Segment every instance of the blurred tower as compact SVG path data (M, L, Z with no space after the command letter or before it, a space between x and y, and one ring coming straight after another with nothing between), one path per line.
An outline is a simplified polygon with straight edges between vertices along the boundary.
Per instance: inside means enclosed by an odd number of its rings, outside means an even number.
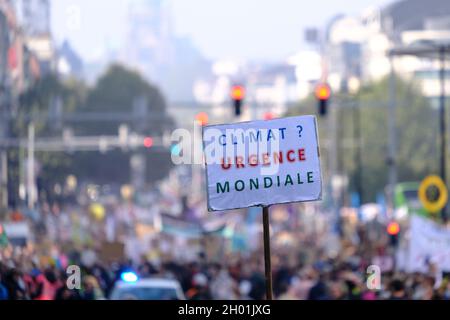
M129 12L129 21L128 42L123 57L127 63L135 67L153 82L159 82L163 75L165 66L169 65L173 61L172 31L168 3L163 0L137 0L131 2Z

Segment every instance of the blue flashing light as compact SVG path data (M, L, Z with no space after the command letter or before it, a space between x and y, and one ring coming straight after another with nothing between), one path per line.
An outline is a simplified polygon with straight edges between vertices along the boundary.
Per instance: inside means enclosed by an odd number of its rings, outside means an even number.
M125 282L132 283L137 281L138 280L138 276L133 272L123 272L121 275L121 279Z
M181 152L181 148L177 143L175 146L174 144L171 148L171 154L175 156L179 156Z

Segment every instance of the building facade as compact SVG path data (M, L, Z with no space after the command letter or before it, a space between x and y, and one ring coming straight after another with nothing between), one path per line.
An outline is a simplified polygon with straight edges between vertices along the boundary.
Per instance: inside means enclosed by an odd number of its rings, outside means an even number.
M433 0L425 3L419 0L402 0L383 8L369 8L356 17L342 16L331 22L327 30L326 51L329 81L334 84L333 89L338 91L348 88L349 81L357 78L360 82L365 83L379 80L389 75L393 66L397 74L406 79L415 79L420 83L423 94L435 103L439 94L438 76L440 64L435 58L425 57L403 56L396 57L391 61L388 53L392 48L445 43L450 43L450 7L447 0ZM448 90L450 90L450 83L447 83Z

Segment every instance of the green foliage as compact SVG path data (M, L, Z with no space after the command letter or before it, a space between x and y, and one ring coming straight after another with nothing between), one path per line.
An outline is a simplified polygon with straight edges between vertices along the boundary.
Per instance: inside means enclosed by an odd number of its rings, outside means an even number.
M104 75L100 77L95 86L89 93L87 97L86 102L80 111L86 112L125 113L132 115L134 106L139 100L143 98L147 114L147 118L142 125L142 119L135 119L139 121L126 121L120 120L113 122L95 122L76 126L76 131L80 134L85 135L92 134L115 135L118 131L119 124L128 124L131 129L138 132L148 134L159 134L166 130L171 129L174 125L172 119L166 114L166 103L159 89L145 81L139 73L129 70L122 66L118 65L111 65Z
M51 74L39 80L19 97L19 107L18 112L11 124L11 133L14 138L27 138L28 132L28 126L31 120L34 119L35 131L36 137L51 137L62 134L62 123L58 117L58 113L66 113L74 111L84 100L87 90L86 86L82 83L74 79L70 79L63 81L53 74ZM39 179L43 185L52 185L57 182L61 182L73 165L72 157L64 152L36 152L36 159L41 168ZM25 150L11 149L8 154L10 164L8 172L9 178L14 184L16 193L15 198L17 198L18 181L19 181L21 174L20 166L24 164L26 154Z
M355 121L355 113L349 102L356 102L360 111L360 130L362 163L360 172L362 181L363 197L364 202L374 202L378 193L383 192L388 180L388 119L389 93L389 79L384 79L378 82L370 84L364 87L353 97L336 96L338 132L337 136L338 150L337 161L339 173L348 175L350 184L349 190L354 192L356 179L357 165L355 158L356 145L354 137ZM396 133L397 141L396 158L398 177L398 182L411 181L419 181L429 174L437 172L439 157L438 141L439 137L438 126L439 122L438 111L430 106L429 102L421 93L417 83L396 79ZM298 108L293 110L290 114L313 114L317 112L317 102L311 97L301 102ZM319 119L319 134L322 141L330 140L330 127L328 123L329 119ZM322 153L327 158L327 148L322 144ZM325 161L321 164L325 167L329 164Z
M20 104L19 112L16 119L14 130L20 136L26 136L26 132L29 118L39 118L40 121L35 122L36 128L36 133L42 136L51 136L56 133L60 133L62 128L58 126L57 111L57 104L61 103L61 112L67 113L75 111L84 101L87 91L87 87L82 83L74 79L70 79L63 81L55 75L51 74L37 81L29 90L22 94L19 100Z
M117 135L119 125L128 124L129 130L147 135L160 136L165 130L170 131L175 126L173 121L166 111L166 106L164 98L158 89L146 81L136 72L127 69L119 65L112 65L98 81L94 87L88 88L85 84L74 79L61 79L54 75L50 75L38 81L20 97L20 107L18 113L12 122L12 132L15 137L26 138L30 119L40 119L34 121L37 138L62 137L63 123L59 114L68 115L73 112L80 113L87 113L92 112L106 114L117 112L128 114L132 114L136 97L146 100L148 119L132 119L127 121L69 122L63 124L65 128L70 127L76 136L85 135ZM63 184L68 174L75 174L81 181L87 181L100 184L105 183L130 183L130 160L131 152L145 152L147 163L147 182L152 183L166 176L171 167L170 151L153 149L147 150L142 150L135 151L113 150L103 154L99 152L36 152L36 158L41 167L39 178L40 184L49 192L55 183ZM24 164L26 152L15 149L9 152L10 162L16 165L10 167L10 178L14 181L19 181L20 171L20 163Z
M139 73L127 69L119 65L112 65L98 81L87 96L86 102L80 111L84 112L117 113L133 114L133 106L137 99L144 99L146 109L147 119L138 118L127 121L90 122L79 124L74 128L77 135L117 135L119 126L126 123L131 131L137 132L145 135L158 136L162 135L165 130L169 131L173 129L174 123L172 119L166 112L166 103L160 91L141 77ZM99 152L90 152L78 153L74 155L78 168L78 174L82 178L100 183L112 182L117 183L128 183L130 178L130 153L119 150L113 150L103 154ZM147 163L147 181L151 183L164 178L172 166L169 150L161 150L151 149L138 151L145 152Z

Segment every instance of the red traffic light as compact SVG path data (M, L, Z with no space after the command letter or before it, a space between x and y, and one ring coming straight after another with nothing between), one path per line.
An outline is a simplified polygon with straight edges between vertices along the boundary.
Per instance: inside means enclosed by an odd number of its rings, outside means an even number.
M396 222L390 222L388 226L387 227L387 231L389 235L393 236L397 235L400 231L400 227L398 223Z
M204 112L201 112L197 114L195 118L198 123L202 126L206 126L208 123L209 119L208 114Z
M145 137L143 143L144 147L147 148L151 148L153 145L153 139L150 137Z
M315 94L316 98L320 100L327 100L330 98L331 94L331 90L328 84L321 83L316 87Z
M245 96L245 90L243 86L237 85L232 87L231 96L233 100L243 100Z
M265 112L263 116L264 120L271 120L275 118L274 114L271 112Z

